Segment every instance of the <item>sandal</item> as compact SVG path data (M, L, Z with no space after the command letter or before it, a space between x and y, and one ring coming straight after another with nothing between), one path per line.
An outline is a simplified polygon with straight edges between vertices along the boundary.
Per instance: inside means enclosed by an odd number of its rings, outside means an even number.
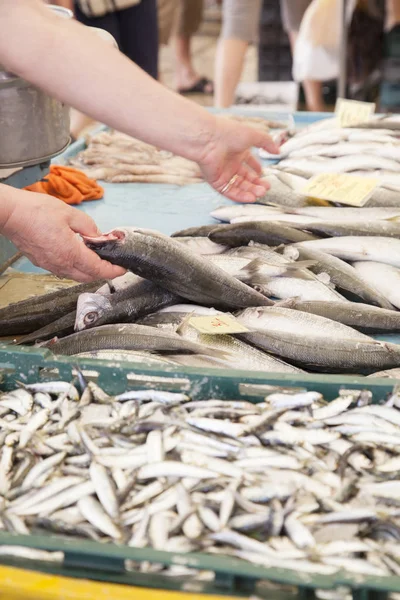
M179 88L178 93L183 95L190 94L198 94L213 95L214 91L214 86L212 81L206 77L202 77L192 86L188 88Z

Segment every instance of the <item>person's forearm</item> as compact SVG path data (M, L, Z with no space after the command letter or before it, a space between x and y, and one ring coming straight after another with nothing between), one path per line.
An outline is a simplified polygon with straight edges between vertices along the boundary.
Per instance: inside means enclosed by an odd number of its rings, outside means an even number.
M20 191L4 184L0 184L0 233L4 233L3 232L13 210L13 209L18 201L18 198Z
M18 74L64 102L117 129L196 161L201 157L213 135L216 118L200 107L161 86L120 53L106 44L95 34L77 23L56 17L38 0L0 0L0 20L2 24L2 34L0 38L0 62L9 70Z

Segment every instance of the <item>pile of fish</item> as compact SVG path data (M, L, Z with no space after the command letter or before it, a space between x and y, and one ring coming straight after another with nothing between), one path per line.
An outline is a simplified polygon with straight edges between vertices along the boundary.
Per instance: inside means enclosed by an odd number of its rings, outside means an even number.
M280 163L264 171L271 184L272 189L265 199L267 203L272 202L290 207L299 207L307 205L307 199L301 192L310 177L323 173L344 173L373 177L379 179L379 184L367 203L368 207L399 207L400 176L399 172L400 162L400 120L398 115L391 115L384 118L376 117L357 127L341 128L336 119L323 120L297 132L296 135L280 146Z
M142 362L154 366L188 366L296 373L307 371L366 374L393 371L394 378L400 366L400 345L374 340L370 334L400 332L399 292L400 240L394 237L355 235L358 228L366 228L369 222L359 217L374 214L374 225L389 234L389 229L398 227L398 223L389 219L400 217L399 209L362 209L310 207L316 216L312 223L274 221L289 216L276 207L248 206L223 206L212 213L213 217L233 223L193 228L169 237L151 230L121 228L99 237L85 239L87 246L104 258L129 270L127 274L111 282L80 285L0 309L0 326L5 336L22 335L18 343L42 343L54 353L112 360ZM247 332L236 335L215 335L200 333L190 321L193 316L232 313ZM346 210L352 215L352 235L332 238L318 238L329 229L349 227ZM234 222L238 215L253 219L255 213L267 221ZM344 219L335 226L331 225L332 211Z
M156 183L164 183L178 185L185 185L203 182L202 176L198 165L193 162L121 133L107 130L87 137L86 142L86 149L70 160L70 164L82 170L91 178L116 183L133 182ZM257 117L244 117L228 114L228 118L243 122L262 131L268 132L270 127L282 127L284 124Z
M400 449L400 398L396 390L376 405L369 390L342 390L336 399L328 404L320 393L312 391L272 392L258 405L245 400L193 400L185 394L146 389L130 391L112 397L80 374L75 384L62 381L24 385L0 394L0 451L1 530L19 534L44 533L164 550L176 554L198 551L238 558L257 565L293 570L301 574L333 575L344 570L356 577L400 575Z

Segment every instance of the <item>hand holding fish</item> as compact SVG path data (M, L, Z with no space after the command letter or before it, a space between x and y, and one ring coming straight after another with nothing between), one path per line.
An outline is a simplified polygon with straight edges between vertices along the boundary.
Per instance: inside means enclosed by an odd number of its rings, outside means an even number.
M218 191L234 201L239 202L255 202L257 198L264 196L269 188L269 184L265 179L261 179L262 169L260 163L251 153L252 146L262 148L273 154L278 154L279 150L269 135L252 128L224 118L217 118L215 133L204 154L198 161L205 179Z
M7 237L36 265L49 270L59 276L67 277L80 281L89 281L101 278L112 278L124 274L124 269L113 265L106 261L102 260L85 246L76 234L89 235L98 235L98 230L93 220L86 214L48 196L14 189L7 186L0 186L1 207L0 216L0 232Z

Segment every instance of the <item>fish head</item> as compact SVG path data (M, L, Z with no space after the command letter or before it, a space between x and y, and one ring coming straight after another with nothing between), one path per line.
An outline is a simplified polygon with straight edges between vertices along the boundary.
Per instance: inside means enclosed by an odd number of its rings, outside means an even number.
M113 263L123 266L125 257L129 256L130 251L145 237L160 237L165 238L166 236L156 231L131 227L119 227L107 233L96 236L82 236L84 242L87 247L92 250L102 258L108 260Z
M108 298L102 295L94 293L84 293L79 296L77 303L77 309L75 325L75 331L80 331L94 327L98 321L102 318L107 311L112 309L112 306Z

